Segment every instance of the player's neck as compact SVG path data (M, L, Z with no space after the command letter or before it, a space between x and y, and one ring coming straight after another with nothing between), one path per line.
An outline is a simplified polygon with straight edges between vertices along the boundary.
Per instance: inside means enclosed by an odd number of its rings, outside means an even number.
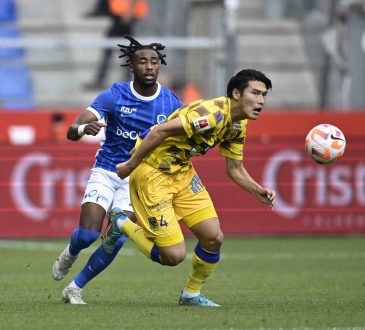
M230 111L232 122L235 122L241 120L246 119L245 115L242 111L241 107L239 106L238 102L231 98L230 101Z
M153 96L156 92L158 88L158 84L157 83L153 86L149 87L144 87L134 81L133 86L134 90L139 94L146 97Z

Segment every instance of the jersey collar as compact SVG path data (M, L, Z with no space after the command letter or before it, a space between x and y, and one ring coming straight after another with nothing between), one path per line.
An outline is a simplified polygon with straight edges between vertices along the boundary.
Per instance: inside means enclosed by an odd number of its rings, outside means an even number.
M156 93L151 96L143 96L138 93L134 88L133 85L133 81L131 81L130 84L130 89L133 95L137 98L141 100L148 101L155 100L153 99L157 98L160 93L161 87L161 85L157 82L158 87L157 88Z

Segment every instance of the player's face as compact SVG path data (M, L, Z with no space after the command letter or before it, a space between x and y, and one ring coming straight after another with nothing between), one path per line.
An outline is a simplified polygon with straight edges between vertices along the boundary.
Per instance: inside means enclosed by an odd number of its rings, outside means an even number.
M266 86L263 82L257 81L250 81L248 85L243 92L243 94L238 96L238 103L244 117L245 118L253 120L257 119L259 115L265 104L266 98L268 92Z
M143 88L153 87L156 83L159 72L159 59L158 55L155 50L149 49L141 49L134 53L132 62L131 66L131 70L134 75L134 81L138 83Z

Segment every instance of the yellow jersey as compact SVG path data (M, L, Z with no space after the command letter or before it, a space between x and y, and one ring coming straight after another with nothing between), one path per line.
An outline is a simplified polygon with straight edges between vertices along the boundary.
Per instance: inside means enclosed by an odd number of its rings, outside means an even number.
M232 122L230 111L230 99L226 97L218 97L218 98L198 100L178 109L169 116L166 120L171 120L177 117L181 119L186 135L169 137L165 140L148 156L144 160L153 167L167 173L175 173L188 170L192 167L191 157L205 154L210 149L219 144L219 154L225 157L241 160L243 159L243 151L247 128L247 119L235 122ZM137 149L142 140L138 138L136 145Z

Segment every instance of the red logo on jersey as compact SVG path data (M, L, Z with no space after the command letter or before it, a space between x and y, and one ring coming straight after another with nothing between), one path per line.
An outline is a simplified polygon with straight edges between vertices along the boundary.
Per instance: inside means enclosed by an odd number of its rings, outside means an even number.
M203 119L198 121L199 123L200 128L203 128L209 125L208 121L207 119Z
M208 120L209 119L205 116L203 116L193 121L194 127L196 131L200 131L209 129L210 127Z

